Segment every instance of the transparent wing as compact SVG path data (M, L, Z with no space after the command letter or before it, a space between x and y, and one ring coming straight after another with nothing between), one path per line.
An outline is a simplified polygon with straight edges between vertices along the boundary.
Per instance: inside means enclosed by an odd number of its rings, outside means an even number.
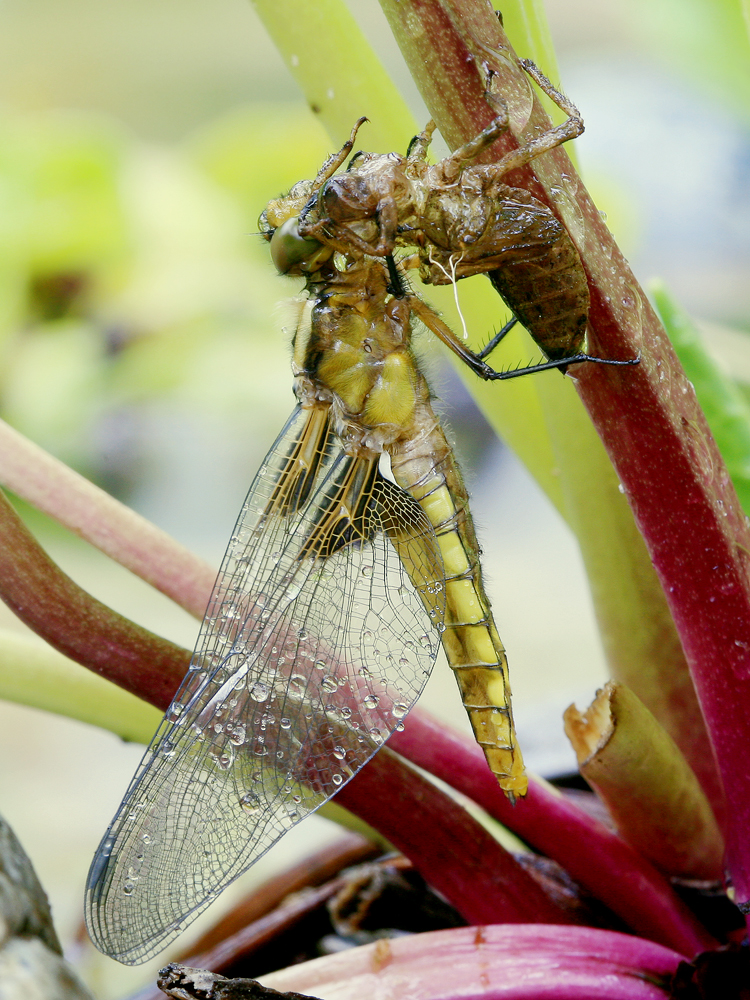
M130 965L146 960L162 948L289 829L324 802L372 756L416 701L436 657L444 606L442 562L433 529L415 501L378 474L377 462L348 457L329 428L327 410L297 408L261 467L232 535L187 675L136 772L122 804L96 854L87 881L86 916L91 937L101 950Z

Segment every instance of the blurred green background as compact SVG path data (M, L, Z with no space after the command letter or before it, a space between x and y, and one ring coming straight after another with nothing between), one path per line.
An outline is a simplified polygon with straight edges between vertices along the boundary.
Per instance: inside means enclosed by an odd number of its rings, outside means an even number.
M216 564L252 476L293 405L283 301L299 289L274 274L255 223L267 200L316 170L331 144L301 98L247 0L131 0L3 1L0 20L0 416ZM550 0L548 7L564 88L581 108L588 129L577 145L584 176L642 282L659 275L710 335L713 348L739 379L750 381L744 335L750 321L747 295L750 245L747 37L738 3L656 0ZM573 767L558 717L571 700L587 701L605 675L576 543L520 466L493 438L450 370L430 355L433 380L467 468L498 623L510 653L518 725L531 767L551 775ZM74 957L86 867L141 754L108 734L20 706L0 705L0 808L26 846L52 899L59 928ZM198 625L171 603L33 511L23 513L65 570L100 599L157 632L192 647ZM374 0L350 4L420 121L427 118ZM149 970L126 970L87 952L77 957L98 996L120 995L149 977ZM439 663L426 703L457 726L465 725L452 680ZM325 821L309 820L287 851L330 835ZM273 851L261 871L284 863ZM22 629L5 611L0 626Z

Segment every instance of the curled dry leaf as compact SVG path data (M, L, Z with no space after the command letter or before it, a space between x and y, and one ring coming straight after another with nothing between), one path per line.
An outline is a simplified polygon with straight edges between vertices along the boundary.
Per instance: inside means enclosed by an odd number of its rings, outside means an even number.
M695 879L720 880L723 873L723 839L710 805L697 780L675 743L650 712L626 686L608 682L583 714L572 704L565 713L565 729L577 755L581 772L603 799L622 836L655 865L669 874Z

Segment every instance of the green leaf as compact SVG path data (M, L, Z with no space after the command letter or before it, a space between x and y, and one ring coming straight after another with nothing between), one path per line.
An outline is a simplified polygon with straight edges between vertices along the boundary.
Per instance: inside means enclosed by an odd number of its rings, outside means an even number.
M706 349L701 333L685 311L675 301L662 283L652 283L651 290L654 301L671 341L688 377L693 384L699 401L726 465L745 513L750 514L750 408L737 384L725 373Z

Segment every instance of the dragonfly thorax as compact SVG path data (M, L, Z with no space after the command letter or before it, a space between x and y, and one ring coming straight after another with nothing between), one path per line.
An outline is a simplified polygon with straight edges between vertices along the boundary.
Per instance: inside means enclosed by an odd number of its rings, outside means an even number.
M368 261L341 272L331 272L324 294L317 296L309 314L309 323L301 324L295 337L295 360L299 376L295 390L300 401L330 399L336 432L349 453L374 458L410 432L417 413L429 398L429 391L410 348L410 297L394 298L388 291L386 271L378 261Z

